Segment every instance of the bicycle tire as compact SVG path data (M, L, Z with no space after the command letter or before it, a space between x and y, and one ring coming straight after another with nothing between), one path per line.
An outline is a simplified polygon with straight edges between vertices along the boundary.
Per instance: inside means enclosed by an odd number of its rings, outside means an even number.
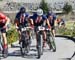
M54 53L55 51L56 53L56 47L55 40L52 33L50 31L50 37L51 45Z
M25 53L25 49L22 41L20 44L20 48L21 54L23 57Z
M38 44L37 48L38 56L37 58L40 59L41 55L41 43L40 34L38 33L37 46Z

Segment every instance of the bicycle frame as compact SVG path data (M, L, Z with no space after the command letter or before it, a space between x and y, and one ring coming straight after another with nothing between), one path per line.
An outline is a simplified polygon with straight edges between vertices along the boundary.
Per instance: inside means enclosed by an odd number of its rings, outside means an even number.
M54 53L56 50L56 46L54 40L55 40L53 34L50 29L46 29L46 30L47 42L51 50L52 47Z
M21 48L20 46L21 50L21 54L24 56L25 53L28 52L29 52L30 44L30 40L28 34L29 36L28 31L31 27L24 27L22 28L21 29Z

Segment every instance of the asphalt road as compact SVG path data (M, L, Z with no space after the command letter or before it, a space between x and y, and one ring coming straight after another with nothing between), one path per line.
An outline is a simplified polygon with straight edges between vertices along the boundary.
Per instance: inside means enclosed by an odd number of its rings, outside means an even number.
M31 46L30 51L27 55L27 56L22 57L20 51L19 44L17 42L13 45L15 46L11 48L9 48L9 56L6 58L1 57L1 60L68 60L64 58L70 58L73 54L75 51L75 43L72 41L65 38L56 37L55 40L56 46L56 50L57 48L56 52L51 52L49 49L48 45L47 44L45 49L44 47L44 52L40 59L35 58L37 57L36 43L36 40L34 40L36 39L32 40L32 42ZM75 60L75 55L74 57L70 60Z

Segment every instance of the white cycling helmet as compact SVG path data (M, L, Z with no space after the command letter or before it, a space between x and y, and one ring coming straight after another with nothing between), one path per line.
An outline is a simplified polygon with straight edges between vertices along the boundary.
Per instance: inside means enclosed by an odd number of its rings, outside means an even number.
M37 9L37 15L39 16L43 15L43 10L41 9Z

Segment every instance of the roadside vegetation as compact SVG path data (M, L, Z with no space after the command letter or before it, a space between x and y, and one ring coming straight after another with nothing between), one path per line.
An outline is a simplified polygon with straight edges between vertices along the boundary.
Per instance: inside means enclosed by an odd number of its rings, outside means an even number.
M71 37L75 37L75 22L67 21L66 24L66 26L62 28L59 28L57 32L59 35L65 35L66 37L66 35Z
M18 33L15 28L14 25L11 25L11 26L7 32L7 36L8 44L12 44L14 42L18 40Z

